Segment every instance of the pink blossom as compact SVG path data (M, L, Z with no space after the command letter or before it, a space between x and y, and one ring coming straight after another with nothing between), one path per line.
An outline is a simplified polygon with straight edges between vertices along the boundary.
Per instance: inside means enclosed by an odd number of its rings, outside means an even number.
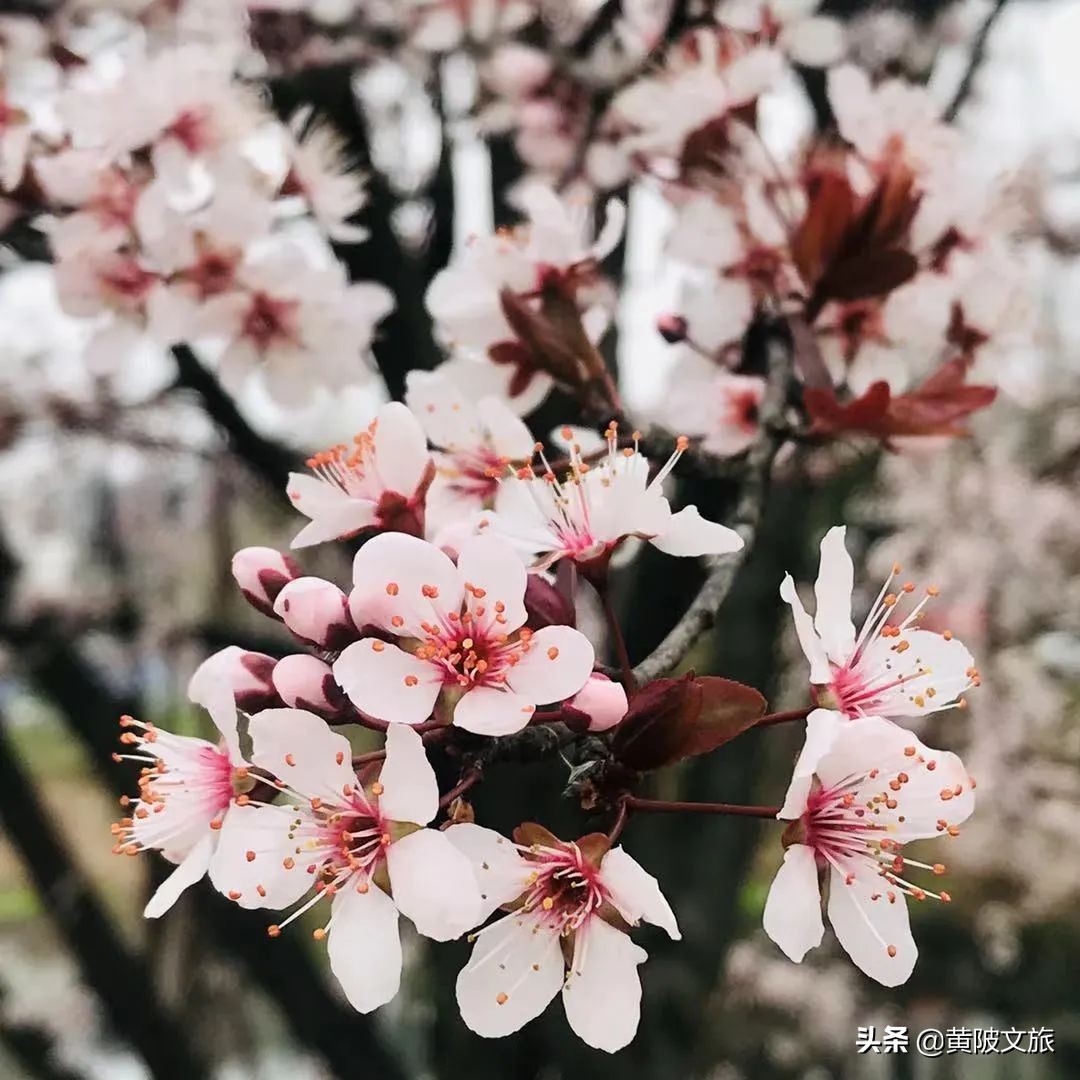
M327 719L331 719L341 715L344 698L334 679L331 667L323 661L309 654L295 654L283 658L274 665L272 676L273 686L284 703L291 708L307 710Z
M628 707L628 701L625 689L621 683L612 680L601 672L593 672L584 687L567 702L568 706L584 714L588 719L587 730L595 732L607 731L616 726L625 717Z
M332 583L315 577L306 576L297 578L284 586L274 603L274 612L300 640L326 651L337 651L356 640L358 634L350 616L348 598L342 590Z
M851 618L854 565L845 547L845 526L832 527L821 542L821 562L815 589L817 604L814 620L807 614L788 574L781 585L781 596L791 607L800 644L810 664L810 677L818 703L852 718L867 715L898 717L922 716L958 705L960 694L980 682L969 650L948 631L941 634L915 627L926 604L939 592L931 585L915 606L900 619L902 599L915 593L914 583L897 584L901 568L894 566L857 636Z
M113 852L132 855L150 849L158 850L177 867L158 887L143 911L146 918L157 918L169 910L183 892L206 874L218 845L225 820L234 812L234 781L245 781L248 766L241 755L236 725L236 708L229 685L206 665L193 676L188 690L191 699L205 708L221 736L220 746L195 737L177 735L126 716L120 722L125 731L120 740L129 750L113 757L142 764L138 797L123 802L130 814L113 827L116 842Z
M262 711L250 719L253 764L276 778L288 804L251 804L234 808L225 823L209 874L215 887L244 908L287 908L314 889L313 894L269 933L273 936L325 899L331 908L325 926L315 931L316 940L326 939L331 968L354 1009L367 1013L391 1000L399 988L402 961L398 927L399 912L410 919L421 934L439 941L457 937L479 920L480 894L469 862L441 831L424 828L438 813L439 788L418 734L396 723L387 731L386 758L377 779L357 776L352 767L349 741L311 713L293 708Z
M823 936L819 871L829 872L828 915L838 940L861 971L888 987L907 981L918 954L908 923L907 898L950 900L948 892L933 892L907 880L911 867L942 875L944 864L927 865L903 855L906 843L945 834L955 836L974 808L974 783L955 754L935 751L884 718L869 716L838 724L836 714L817 709L808 719L807 738L779 818L793 822L785 834L787 846L784 861L773 882L764 911L765 932L797 963Z
M620 450L614 425L606 433L608 452L595 466L584 462L578 448L571 448L569 472L560 480L542 457L544 472L537 476L530 467L504 479L495 512L482 515L480 526L512 542L540 570L563 558L571 558L580 564L593 564L605 559L627 536L646 538L658 549L672 555L691 556L732 553L744 546L741 537L733 530L702 518L694 505L673 513L661 487L689 443L681 438L674 453L649 481L649 461L634 447Z
M491 830L472 824L456 824L447 829L447 838L469 856L480 884L484 919L502 905L514 909L477 933L472 957L457 979L457 1001L468 1028L485 1037L501 1037L513 1033L541 1014L560 989L568 1022L577 1035L594 1048L615 1052L632 1041L639 1022L641 990L637 967L648 955L631 940L625 929L643 920L663 928L673 940L681 937L674 915L654 878L620 847L606 851L597 860L597 847L560 842L548 833L529 847L513 843Z
M276 662L273 657L233 645L224 648L211 655L201 663L192 679L191 686L198 686L217 681L223 682L231 691L237 708L248 713L267 708L279 703L272 678Z
M251 605L264 614L273 615L274 601L287 583L301 576L302 571L295 561L288 555L266 547L248 547L236 552L231 563L232 574L244 597Z
M593 667L594 651L587 638L571 627L552 625L533 632L525 627L526 568L510 545L491 537L474 538L462 546L457 566L437 547L403 534L387 533L370 540L355 556L350 604L356 625L373 624L400 639L398 646L377 638L367 638L347 647L333 666L336 680L359 710L381 719L415 725L428 719L441 698L455 725L480 734L503 735L525 728L539 704L561 701L582 689Z
M291 473L286 491L295 508L312 520L292 540L293 549L351 536L370 528L404 528L416 532L422 531L425 494L434 472L422 428L406 406L393 402L383 406L369 428L355 437L353 447L339 445L308 460L311 476Z

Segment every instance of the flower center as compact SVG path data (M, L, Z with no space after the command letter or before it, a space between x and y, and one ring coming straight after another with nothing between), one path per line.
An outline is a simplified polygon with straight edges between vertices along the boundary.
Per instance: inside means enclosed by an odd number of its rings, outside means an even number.
M508 467L509 460L498 455L487 446L473 449L452 452L439 456L441 474L446 478L451 489L461 496L482 500L486 504L493 500L498 488L499 479Z
M250 306L244 317L241 334L249 338L259 351L264 351L279 341L294 341L296 336L294 322L299 303L294 300L285 300L272 297L262 291L252 294Z
M115 840L113 853L131 855L150 848L180 848L197 840L205 828L218 829L234 795L233 779L246 777L246 770L233 768L227 753L199 739L173 735L125 715L120 722L125 730L119 739L131 752L114 754L114 760L129 760L143 763L138 783L139 795L134 801L125 795L120 804L126 808L134 806L133 812L111 827Z
M181 112L165 130L165 134L174 138L182 144L189 154L194 155L211 147L213 140L212 112L208 107L187 109Z
M523 903L522 911L536 913L541 925L567 936L580 928L607 900L607 891L600 881L596 870L584 857L575 844L559 848L537 846L527 849L526 856L536 863Z

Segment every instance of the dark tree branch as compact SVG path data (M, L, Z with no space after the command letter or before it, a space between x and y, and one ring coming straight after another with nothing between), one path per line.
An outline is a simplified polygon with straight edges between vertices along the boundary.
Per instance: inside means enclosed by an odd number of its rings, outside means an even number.
M56 928L79 963L81 974L99 997L113 1030L130 1041L156 1078L182 1080L210 1076L208 1067L194 1047L185 1040L185 1027L166 1011L141 960L132 955L95 897L89 882L70 858L8 738L6 720L0 716L0 810L4 831L19 853L37 891Z
M783 327L777 326L769 335L766 344L768 371L768 382L760 413L760 431L747 456L742 490L731 525L744 539L744 548L735 555L718 557L700 592L679 621L655 650L633 671L639 685L643 684L675 667L704 631L711 626L755 540L762 516L773 462L784 439L782 425L793 361L793 351L790 336Z
M1006 6L1007 0L995 0L994 6L987 15L974 39L968 64L963 77L952 100L943 114L943 119L953 123L972 91L976 77L985 59L991 31Z
M240 412L232 398L222 387L215 376L203 366L188 345L176 345L172 350L177 369L176 387L193 391L199 398L203 408L224 434L231 450L250 467L252 471L278 492L284 491L289 472L298 465L295 455L280 444L259 434L248 423Z

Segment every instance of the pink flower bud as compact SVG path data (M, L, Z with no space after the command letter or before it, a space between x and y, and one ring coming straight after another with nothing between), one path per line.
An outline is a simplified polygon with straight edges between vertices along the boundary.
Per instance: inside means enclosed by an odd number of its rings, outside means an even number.
M567 600L562 591L539 575L530 574L527 580L524 603L528 618L527 624L530 629L537 630L550 625L576 626L576 615L573 603Z
M625 717L628 707L628 700L624 687L600 672L593 672L585 686L567 703L570 707L588 716L587 730L594 732L603 732L616 726Z
M356 640L358 635L349 612L348 599L345 593L334 584L315 577L301 577L287 583L275 600L273 610L300 640L326 650L337 651Z
M264 654L247 651L237 646L229 646L206 658L191 679L192 686L205 676L223 679L232 690L236 705L242 711L250 713L281 705L272 681L272 673L277 662L274 658Z
M683 316L672 313L664 313L657 318L656 325L657 330L666 342L670 344L676 344L685 340L688 330L687 320Z
M300 577L302 570L290 556L267 547L249 547L239 551L233 556L231 567L233 576L246 600L263 614L274 616L274 602L284 587L291 581Z
M287 706L311 711L325 718L332 719L342 714L346 701L344 694L336 684L330 666L317 658L307 654L289 655L279 661L273 671L273 684L281 698Z

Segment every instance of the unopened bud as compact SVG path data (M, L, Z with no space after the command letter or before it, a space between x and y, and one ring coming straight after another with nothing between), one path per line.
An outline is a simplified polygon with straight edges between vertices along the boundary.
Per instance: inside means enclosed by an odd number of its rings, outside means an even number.
M189 695L195 700L199 699L198 687L205 684L207 680L220 679L231 689L237 707L245 712L252 713L279 705L280 701L272 682L272 673L277 662L274 658L264 654L248 651L236 646L228 646L206 659L195 672L189 686Z
M245 598L251 605L264 614L274 617L274 601L288 583L300 577L302 572L297 563L288 555L267 547L248 547L240 550L234 555L231 566L232 574Z
M628 707L627 695L623 686L599 672L593 672L585 685L567 704L574 709L588 717L588 730L594 732L604 732L614 727L625 717Z
M316 657L306 654L289 655L279 661L274 668L272 677L274 688L288 707L309 710L329 720L341 714L346 701L345 696L335 682L330 666Z
M315 577L302 577L288 583L281 591L275 601L273 610L297 637L320 648L332 651L340 650L359 638L349 611L348 598L344 592L332 583Z
M656 324L657 331L667 343L672 344L683 342L686 338L688 330L687 320L683 316L672 313L665 313L658 316Z

